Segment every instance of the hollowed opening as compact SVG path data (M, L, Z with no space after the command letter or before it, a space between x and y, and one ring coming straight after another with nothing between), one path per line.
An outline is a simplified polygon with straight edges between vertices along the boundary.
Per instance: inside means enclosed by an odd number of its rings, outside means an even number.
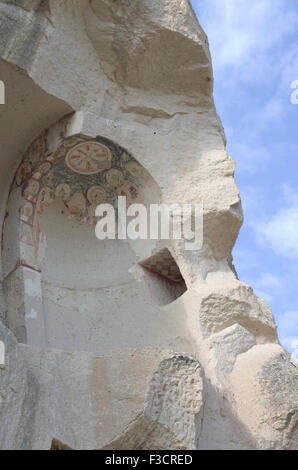
M53 439L52 442L50 451L51 450L59 451L66 450L73 450L70 447L60 441L56 439Z
M7 325L15 334L20 343L70 351L88 351L99 355L116 349L160 348L167 344L174 348L184 326L182 310L160 308L172 303L186 291L185 282L175 261L168 250L163 250L141 263L148 275L144 275L137 267L139 261L152 251L152 240L98 240L95 234L96 217L95 210L100 203L108 203L117 209L118 196L126 196L128 206L137 202L145 205L156 204L160 201L160 189L146 169L128 152L116 143L100 136L93 138L81 135L63 138L58 145L50 145L48 135L60 136L59 125L56 130L44 133L30 145L16 174L11 189L7 209L7 216L3 232L3 268L7 306Z
M144 270L151 278L155 279L162 284L167 286L172 291L173 297L173 301L180 297L185 293L187 289L185 281L177 264L175 260L168 249L166 248L161 250L145 260L139 263Z

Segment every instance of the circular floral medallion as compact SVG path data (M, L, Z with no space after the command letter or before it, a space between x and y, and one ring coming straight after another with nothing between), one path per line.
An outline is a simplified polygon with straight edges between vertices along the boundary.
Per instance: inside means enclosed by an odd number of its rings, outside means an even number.
M66 163L69 168L73 171L80 174L87 175L92 175L111 168L111 164L112 156L110 150L104 145L98 142L84 142L79 144L74 147L67 153L66 158Z
M122 185L124 181L124 177L123 173L119 170L115 169L110 169L112 170L109 170L106 176L106 180L109 185L115 188L116 188Z
M106 192L104 188L100 186L92 186L88 191L87 196L88 200L91 204L98 205L104 203L106 200L107 196Z

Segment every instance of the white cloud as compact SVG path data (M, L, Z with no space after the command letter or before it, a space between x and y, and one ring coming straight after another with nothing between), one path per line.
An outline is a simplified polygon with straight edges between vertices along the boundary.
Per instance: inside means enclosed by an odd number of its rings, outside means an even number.
M275 274L268 272L261 272L262 268L262 261L258 252L246 249L239 249L237 246L233 251L233 259L236 269L242 280L252 286L253 286L256 295L264 299L267 303L272 305L275 299L275 295L281 292L283 288L281 280Z
M247 171L252 174L267 170L274 155L270 149L270 144L266 147L260 137L262 132L267 133L271 126L285 126L287 109L290 104L291 91L290 85L293 80L298 78L298 43L290 36L298 30L298 0L276 0L272 2L268 0L191 0L200 21L208 36L214 67L216 103L224 120L228 142L232 155L238 163L237 172L243 176ZM230 103L237 107L234 111ZM233 119L237 115L237 122Z
M298 311L289 311L279 316L278 322L279 326L278 325L279 337L281 342L285 348L291 351L297 348L298 342Z
M253 283L255 287L255 293L260 297L264 299L267 303L272 305L275 299L276 294L281 291L282 287L281 281L278 277L271 273L261 273L260 277L251 283Z
M293 335L297 336L297 340L298 338L298 311L288 311L281 315L279 319L279 325L281 333L290 333L293 337Z
M262 273L259 279L258 280L257 284L263 288L267 289L271 289L275 291L280 290L281 286L281 283L279 278L271 273Z
M268 168L268 164L270 160L271 155L268 149L263 146L259 145L258 146L250 145L235 140L231 142L233 150L233 155L230 155L237 160L237 171L242 173L249 172L250 174L262 171Z
M290 336L282 336L279 332L279 338L280 342L285 349L291 353L295 350L297 349L295 345L296 342L298 337Z
M273 49L277 47L289 33L295 30L297 23L297 16L293 0L291 6L287 0L274 0L274 2L262 0L194 0L192 2L197 12L199 18L208 35L216 69L236 66L238 71L241 67L246 69L245 73L253 78L266 71L266 65L275 65L275 69L279 64L274 63L275 54ZM271 57L268 51L272 52Z
M259 224L256 228L257 242L262 246L268 246L278 254L292 259L298 257L298 203L293 203L292 205L280 209L268 220Z
M282 100L279 98L275 97L267 101L267 102L264 107L263 110L260 121L264 123L264 125L266 125L270 122L275 121L279 121L283 119L285 117L286 113L286 103Z
M256 252L252 251L252 250L240 248L239 249L237 245L236 246L233 251L233 258L236 269L236 270L248 272L248 271L252 270L254 271L257 267L259 270L260 264L260 260Z
M281 187L283 194L283 198L285 202L289 205L298 206L298 194L290 185L286 184L285 184Z
M280 84L283 89L289 89L290 94L293 90L290 91L290 86L294 80L298 80L298 44L296 43L294 48L293 46L287 49L285 49L281 58L280 68L281 70L281 84Z
M244 226L255 228L255 220L258 219L263 218L264 213L268 210L267 202L268 196L268 189L265 184L252 184L254 183L247 184L246 182L241 184L241 195L242 205L244 213Z

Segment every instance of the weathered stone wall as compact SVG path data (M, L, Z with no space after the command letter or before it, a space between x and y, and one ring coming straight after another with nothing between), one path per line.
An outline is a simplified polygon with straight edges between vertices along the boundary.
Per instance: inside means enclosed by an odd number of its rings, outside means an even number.
M278 342L274 320L269 307L238 279L231 264L231 253L242 223L241 201L234 180L234 162L226 153L224 132L214 106L212 95L213 78L208 42L187 0L118 0L59 0L37 1L0 1L0 78L6 82L6 105L0 108L1 153L0 158L0 198L2 233L2 288L0 294L1 319L10 329L1 325L0 339L5 345L5 365L0 367L0 448L49 449L58 442L75 449L276 449L297 448L297 369ZM35 139L70 112L66 135L54 139L52 152L57 150L65 138L84 136L94 142L98 137L125 150L152 179L161 202L202 203L204 208L204 243L199 251L187 251L182 242L111 248L91 237L93 228L62 213L64 200L61 196L40 214L40 227L45 239L42 261L35 257L36 266L23 262L18 207L28 188L13 189L27 149ZM149 276L137 263L167 248L187 286L177 292ZM118 285L125 279L134 281L127 289ZM79 250L81 257L76 265L71 261ZM103 264L96 271L99 258ZM110 300L105 302L108 287ZM90 251L97 254L89 260ZM43 160L48 152L41 151Z

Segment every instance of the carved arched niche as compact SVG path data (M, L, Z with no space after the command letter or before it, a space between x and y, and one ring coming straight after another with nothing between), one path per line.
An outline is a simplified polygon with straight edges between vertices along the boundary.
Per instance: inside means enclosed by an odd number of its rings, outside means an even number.
M159 202L160 194L159 188L146 169L136 161L132 155L115 143L103 137L93 138L79 134L66 138L68 121L64 119L38 137L29 147L15 175L10 191L4 225L2 254L5 294L7 305L7 325L15 334L20 342L68 350L84 350L103 354L106 350L141 346L145 336L152 337L162 315L161 306L172 302L186 289L182 278L175 283L170 278L146 274L138 264L141 260L150 258L155 249L151 241L109 240L99 241L95 235L95 207L101 203L111 203L117 209L118 195L126 195L129 204L140 202L146 204ZM167 257L163 249L163 264L175 262Z

